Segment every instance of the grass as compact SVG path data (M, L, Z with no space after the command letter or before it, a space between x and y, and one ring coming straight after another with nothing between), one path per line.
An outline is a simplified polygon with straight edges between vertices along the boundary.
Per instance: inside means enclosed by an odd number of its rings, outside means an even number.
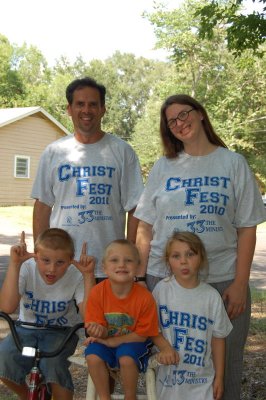
M32 230L32 219L33 207L31 206L11 206L9 207L0 207L0 215L1 225L8 224L16 224L22 230L28 231L31 232Z
M253 288L251 289L252 307L252 313L250 325L250 329L249 331L251 335L255 335L259 334L260 335L266 339L266 290L261 290Z

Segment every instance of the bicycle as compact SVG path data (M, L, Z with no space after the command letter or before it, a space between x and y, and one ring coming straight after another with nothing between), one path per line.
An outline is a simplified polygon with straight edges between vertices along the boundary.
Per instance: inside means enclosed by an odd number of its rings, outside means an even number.
M28 383L28 400L50 400L52 396L48 387L43 378L39 365L41 359L45 357L50 358L54 357L60 354L67 342L75 333L79 329L84 327L84 323L79 323L71 327L49 326L43 324L18 321L13 320L9 315L4 312L0 311L0 318L6 320L8 324L14 341L17 348L24 356L29 357L34 357L34 361L33 366L29 374ZM40 351L40 348L28 347L23 347L20 340L19 335L16 329L16 326L22 326L22 325L35 327L40 328L46 328L58 330L63 329L67 332L59 347L55 350L51 352Z

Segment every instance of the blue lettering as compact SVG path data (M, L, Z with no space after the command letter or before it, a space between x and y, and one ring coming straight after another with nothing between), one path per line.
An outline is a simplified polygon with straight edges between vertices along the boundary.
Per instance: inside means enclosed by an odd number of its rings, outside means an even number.
M85 196L84 191L87 190L87 185L89 181L88 179L77 179L77 187L76 196Z
M184 348L185 351L192 351L193 349L192 345L195 340L196 339L188 336L186 338L186 342Z
M223 203L222 203L225 207L227 204L227 200L229 200L229 196L221 194L221 198L223 199Z
M194 205L194 199L196 199L197 198L200 191L200 189L193 189L189 188L191 189L186 189L186 198L185 205Z
M31 309L34 311L38 311L39 309L39 307L40 301L35 299L32 299Z
M169 311L170 315L170 321L171 325L178 325L179 312L177 311Z
M190 315L187 313L181 313L180 320L180 326L183 326L190 327Z
M203 353L205 349L205 345L207 344L206 342L200 339L197 339L195 342L195 346L194 351L197 353Z
M184 343L184 338L187 334L188 333L188 329L186 329L174 327L174 340L173 347L177 349L178 350L180 350L180 345L178 344Z
M223 182L223 186L221 187L225 188L228 188L228 183L230 182L230 178L222 177L219 179Z
M72 168L71 167L70 165L62 165L64 166L60 166L58 170L59 180L60 181L65 181L69 179L70 178L70 174L65 172L64 174L64 170L68 171Z
M64 301L60 301L62 302L58 302L58 309L57 307L58 312L61 312L65 310L66 308L67 303Z
M50 311L50 302L48 301L43 301L42 300L41 305L39 312L45 313L49 313Z
M180 186L178 186L178 183L180 183L180 178L170 178L167 180L166 187L166 191L168 191L175 190L180 188Z
M207 321L206 317L201 316L200 318L199 316L198 323L198 329L204 331L207 329Z
M170 326L170 322L168 316L168 310L167 306L161 306L159 307L160 317L160 324L165 328L169 327Z

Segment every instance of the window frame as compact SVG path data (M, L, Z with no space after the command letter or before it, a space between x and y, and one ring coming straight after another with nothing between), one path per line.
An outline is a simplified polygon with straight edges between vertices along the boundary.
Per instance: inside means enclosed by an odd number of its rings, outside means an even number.
M29 179L30 177L30 156L20 155L15 155L14 162L14 177L20 179ZM19 159L27 161L26 162L26 171L25 175L18 175L18 161Z

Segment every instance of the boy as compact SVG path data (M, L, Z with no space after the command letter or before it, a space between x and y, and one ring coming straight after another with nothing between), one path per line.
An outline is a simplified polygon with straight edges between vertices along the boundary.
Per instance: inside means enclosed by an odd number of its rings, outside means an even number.
M155 301L151 293L144 287L135 283L136 272L140 262L138 250L132 243L126 240L116 240L107 246L103 259L103 266L107 279L95 286L89 296L85 313L85 326L89 337L86 342L88 344L85 353L88 369L100 399L110 399L109 376L107 365L112 368L120 368L120 372L126 400L135 399L139 372L145 372L152 343L149 337L156 337L155 343L161 350L165 350L170 361L177 358L177 353L171 350L171 346L162 336L158 336L158 321Z
M34 253L27 252L24 232L22 232L20 244L11 247L9 264L3 285L0 292L0 309L9 314L15 312L19 305L19 320L29 322L43 324L48 327L52 325L71 326L78 322L77 306L81 314L89 292L94 283L94 258L86 255L86 246L84 242L79 263L73 259L74 255L74 247L73 240L67 232L61 229L54 228L45 230L38 238L35 243ZM14 345L12 337L8 336L0 344L0 376L5 385L17 394L20 399L27 399L27 387L25 379L32 366L32 360L22 356ZM68 343L63 352L58 357L42 359L40 367L45 378L51 385L53 400L73 400L73 384L68 368L70 364L66 359L74 353L79 337L75 335ZM57 348L64 335L64 331L33 329L22 327L18 327L19 334L25 344L30 346L37 342L41 350L51 351Z

